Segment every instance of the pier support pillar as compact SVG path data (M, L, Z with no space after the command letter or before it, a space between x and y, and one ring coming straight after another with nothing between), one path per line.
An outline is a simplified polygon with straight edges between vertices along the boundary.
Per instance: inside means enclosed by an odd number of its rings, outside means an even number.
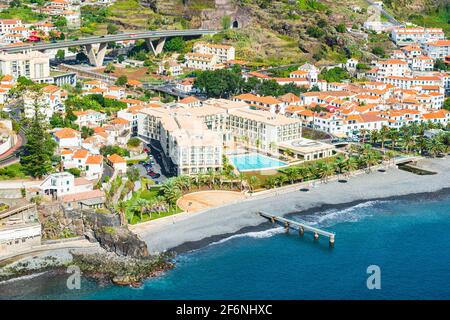
M284 226L285 224L285 230L287 234L289 231L289 224L290 223L286 222L285 222Z
M335 246L334 245L335 240L334 237L330 237L329 242L329 246L331 247Z
M316 231L314 234L314 240L318 240L319 239L319 235Z
M274 217L271 217L271 221L273 225L275 222L275 221Z
M299 234L300 236L304 236L304 229L305 228L301 227L299 229Z

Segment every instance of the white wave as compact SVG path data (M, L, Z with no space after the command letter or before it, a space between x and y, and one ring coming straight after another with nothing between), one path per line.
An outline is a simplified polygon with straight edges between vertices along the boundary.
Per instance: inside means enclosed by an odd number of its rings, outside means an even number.
M209 246L223 243L233 239L247 237L260 239L264 238L268 238L273 236L284 232L284 228L280 227L276 227L278 228L274 228L262 231L251 232L240 234L233 235L215 242L210 243Z
M376 201L369 201L361 203L351 207L340 210L336 209L330 209L323 212L317 213L303 217L301 217L300 222L313 226L329 227L343 222L355 222L359 221L364 218L372 216L371 211L360 209L370 208L374 207L374 206L387 201L374 200Z
M0 282L0 284L4 284L19 281L32 279L34 278L42 275L48 272L46 271L40 273L36 273L19 277L10 279L3 281Z

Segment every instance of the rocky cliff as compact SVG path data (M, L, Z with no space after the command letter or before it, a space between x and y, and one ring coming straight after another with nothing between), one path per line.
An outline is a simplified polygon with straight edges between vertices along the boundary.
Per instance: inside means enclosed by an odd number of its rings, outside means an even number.
M58 205L48 205L39 209L40 215L40 220L43 227L43 239L56 239L77 236L85 236L91 241L98 242L104 249L117 255L138 258L148 257L149 255L146 244L141 240L125 226L120 226L120 218L118 214L112 213L105 210L65 210Z

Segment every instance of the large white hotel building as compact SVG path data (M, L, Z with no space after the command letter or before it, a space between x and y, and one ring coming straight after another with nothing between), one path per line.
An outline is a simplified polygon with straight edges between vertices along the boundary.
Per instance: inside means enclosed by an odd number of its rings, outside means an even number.
M211 171L219 171L222 167L223 150L226 145L234 140L245 141L249 146L272 152L279 143L301 138L301 120L265 111L253 109L245 103L221 99L211 99L204 102L202 107L185 108L177 107L146 108L140 111L142 120L138 124L138 135L144 138L159 140L166 156L170 157L176 168L177 174L193 174Z

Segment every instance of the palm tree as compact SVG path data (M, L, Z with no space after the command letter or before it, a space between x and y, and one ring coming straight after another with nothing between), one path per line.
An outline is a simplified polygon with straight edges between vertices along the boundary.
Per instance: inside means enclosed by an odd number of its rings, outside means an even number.
M240 172L238 176L239 177L237 177L240 182L240 189L242 192L244 185L243 183L246 177L244 173Z
M170 178L162 185L161 189L163 193L164 197L169 205L172 206L176 204L176 202L181 195L181 191L176 183L176 181L174 178Z
M183 191L187 191L189 190L191 186L191 182L192 182L190 177L186 175L182 175L175 178L176 181L175 182L182 192Z
M428 141L425 137L421 136L416 140L415 149L416 147L419 151L420 155L423 155L426 150L428 150Z
M273 177L270 177L266 180L265 185L270 189L275 188L277 186L277 182L276 177L272 176Z
M280 175L275 177L276 185L280 187L284 185L286 183L287 179L284 175Z
M296 167L289 167L284 170L283 171L284 175L285 175L287 180L289 180L290 184L293 184L298 177L298 171Z
M119 201L116 206L116 210L119 212L120 220L120 224L122 225L126 225L127 223L127 219L125 218L125 214L127 207L127 205L125 201Z
M388 137L391 141L392 149L396 150L395 149L395 145L397 140L398 140L399 134L397 130L398 129L393 128L391 129L390 129L388 133Z
M207 174L208 184L210 189L215 185L216 177L216 175L214 171L212 170L208 170Z
M375 165L378 164L379 156L379 154L373 150L370 151L370 152L365 155L365 157L367 165L367 168L370 172L370 168Z
M339 174L342 174L349 169L347 167L348 163L346 157L340 156L336 158L335 164L338 169Z
M384 125L379 132L379 136L381 143L381 148L384 149L384 144L386 139L388 135L389 129L388 127Z
M354 157L350 157L347 159L347 163L346 165L348 172L349 176L350 175L352 171L356 170L358 167L358 163Z
M362 143L364 144L365 142L367 131L366 129L362 129L361 128L360 133L362 137Z
M147 208L148 202L148 200L141 198L140 198L136 200L133 205L133 211L139 213L140 220L142 223L143 219L143 215L145 212Z
M302 182L307 178L309 177L310 173L308 168L303 166L299 167L298 168L298 179Z
M380 135L378 130L372 130L370 134L370 140L372 144L376 144L380 138Z
M254 193L254 189L259 182L259 179L255 176L251 176L247 179L247 183L250 189L250 192Z
M435 157L438 155L443 153L445 149L445 147L443 143L441 142L439 138L435 137L429 141L429 146L428 148L430 153Z
M391 160L395 157L395 153L391 150L388 151L384 154L384 158L389 164Z
M200 189L200 187L203 182L203 174L201 173L197 173L194 178L195 184L196 184L198 189Z
M445 132L447 133L444 133L439 137L444 146L444 152L447 153L450 147L450 132Z
M409 152L409 149L414 140L413 137L409 131L408 131L404 133L402 138L406 154L407 153Z
M334 168L330 163L326 162L321 162L318 168L319 170L320 177L322 181L327 182L329 177L335 173L335 169Z

